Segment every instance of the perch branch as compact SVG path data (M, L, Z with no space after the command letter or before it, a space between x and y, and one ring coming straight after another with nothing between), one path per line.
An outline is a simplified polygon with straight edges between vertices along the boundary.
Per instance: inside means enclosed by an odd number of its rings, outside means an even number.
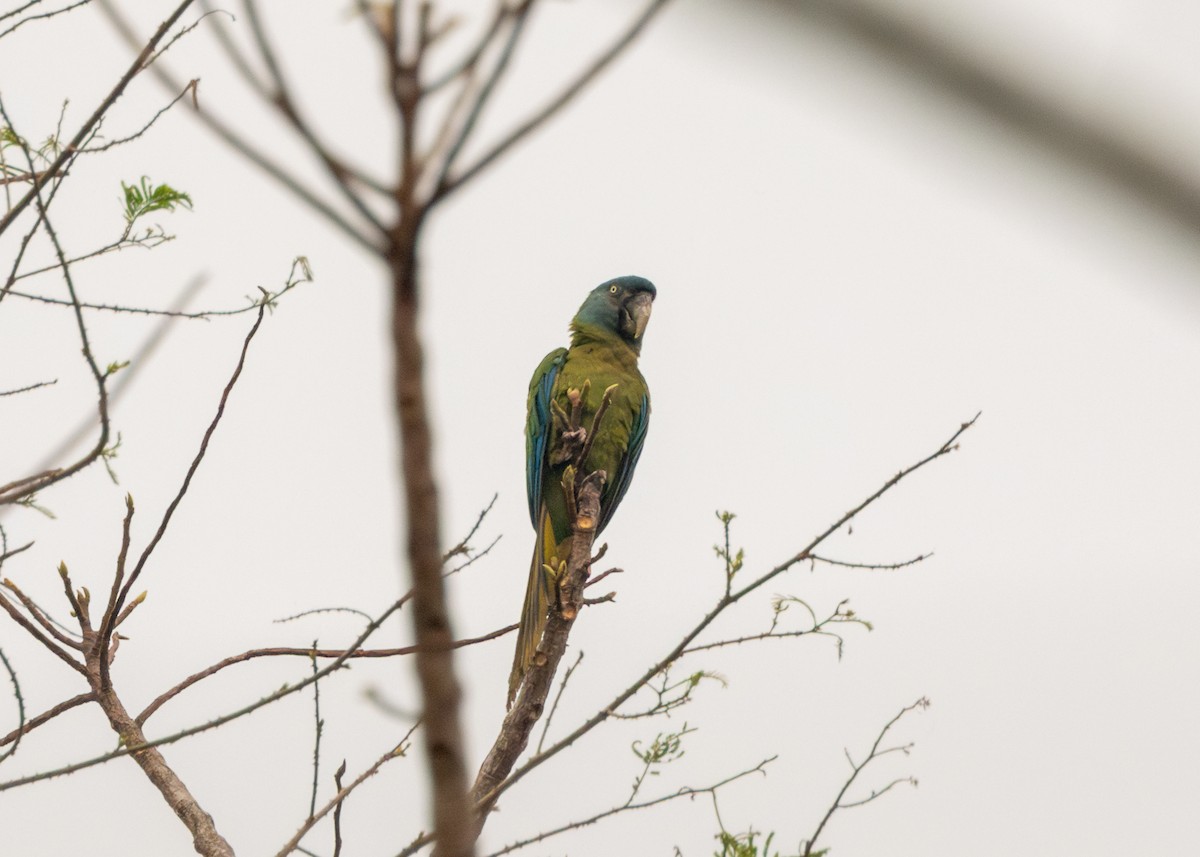
M821 533L796 555L766 572L741 589L723 594L712 609L663 657L609 703L570 733L542 752L534 755L502 779L489 786L478 779L474 796L481 811L491 807L503 792L509 789L536 768L558 754L615 714L616 710L677 660L712 622L731 605L800 562L810 557L813 551L831 535L849 522L903 479L934 461L956 450L960 436L976 423L980 414L964 423L936 451L896 474L879 489ZM506 736L503 728L500 740Z

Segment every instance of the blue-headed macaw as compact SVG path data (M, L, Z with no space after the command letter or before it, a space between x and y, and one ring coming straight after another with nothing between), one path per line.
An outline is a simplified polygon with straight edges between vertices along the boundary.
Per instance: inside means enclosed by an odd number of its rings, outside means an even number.
M536 538L509 685L510 705L537 651L556 585L543 566L557 570L569 555L572 530L561 481L568 462L559 460L564 426L554 416L553 401L570 414L569 390L580 390L584 394L580 425L589 430L608 387L615 386L579 476L602 469L606 474L596 535L604 529L627 491L643 446L651 413L648 387L638 368L638 359L656 290L650 281L634 275L608 280L592 290L571 323L571 348L558 348L546 356L532 376L527 403L526 444L527 497Z

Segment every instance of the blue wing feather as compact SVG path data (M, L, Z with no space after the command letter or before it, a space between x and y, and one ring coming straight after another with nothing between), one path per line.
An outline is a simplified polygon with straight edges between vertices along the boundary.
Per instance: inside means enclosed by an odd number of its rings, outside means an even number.
M546 468L547 452L553 425L551 406L554 386L567 352L566 348L560 348L549 354L538 367L531 382L527 406L526 453L527 496L531 522L535 530L539 530L539 517L542 501L542 484Z
M597 529L597 536L605 528L624 496L632 480L633 474L641 454L649 423L650 407L648 396L643 395L640 409L634 419L630 434L629 445L619 467L615 479L609 483L609 487L605 492L607 501L602 504L600 520Z

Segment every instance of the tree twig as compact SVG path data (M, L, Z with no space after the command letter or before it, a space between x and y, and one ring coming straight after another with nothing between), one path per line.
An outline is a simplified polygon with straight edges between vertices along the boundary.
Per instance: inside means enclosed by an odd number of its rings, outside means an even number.
M0 746L4 746L20 739L21 735L26 735L36 728L46 723L65 712L86 703L94 701L95 695L91 691L78 695L58 704L36 716L29 719L21 726L0 738Z
M566 824L513 843L491 853L487 857L499 857L529 845L539 843L560 834L592 825L620 813L647 808L684 797L690 798L705 794L715 794L719 789L736 781L756 773L766 774L765 767L779 757L773 756L759 762L756 766L740 772L711 785L698 788L684 787L675 792L640 802L630 802L583 819Z
M584 657L584 652L581 650L576 660L565 672L552 706L543 723L543 727L535 753L540 753L542 749L549 727L569 681L573 673L579 666Z
M908 713L917 709L925 709L929 707L929 699L922 698L905 707L884 726L875 740L866 758L860 763L856 763L846 754L853 770L842 786L834 800L819 822L811 837L805 842L801 857L810 857L820 835L836 811L864 805L876 799L892 789L896 785L906 782L916 786L918 781L911 777L902 778L892 781L882 788L874 791L867 798L847 803L841 802L860 773L873 761L886 754L894 752L908 753L911 748L911 744L879 750L880 745L891 728Z
M381 649L320 649L289 647L259 648L228 657L208 667L193 674L158 696L135 718L142 724L164 704L186 689L228 667L262 657L302 657L324 659L388 658L414 654L420 647L410 646ZM459 648L492 640L516 630L517 624L512 624L484 635L454 641L451 646Z
M318 811L312 814L286 844L276 853L275 857L285 857L297 848L300 842L312 827L331 811L335 809L336 850L340 847L340 829L337 824L342 804L360 785L376 773L389 760L406 755L410 738L420 725L419 720L411 727L398 744L380 757L347 786L343 787L339 785L337 793ZM344 773L345 763L343 762L338 778Z

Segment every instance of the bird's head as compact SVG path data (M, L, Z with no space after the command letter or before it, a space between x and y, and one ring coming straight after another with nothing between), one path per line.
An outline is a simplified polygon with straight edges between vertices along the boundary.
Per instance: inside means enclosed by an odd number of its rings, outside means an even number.
M573 320L572 327L577 329L581 326L596 327L619 336L636 350L640 350L641 341L651 314L652 303L656 295L656 288L650 281L642 277L629 275L608 280L592 290Z

